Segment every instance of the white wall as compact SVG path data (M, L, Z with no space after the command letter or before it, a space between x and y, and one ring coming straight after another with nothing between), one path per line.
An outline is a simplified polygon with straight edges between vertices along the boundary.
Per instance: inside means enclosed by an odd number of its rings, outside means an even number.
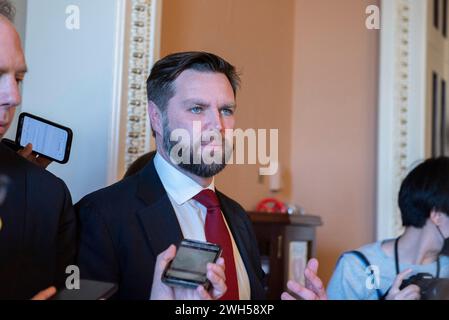
M72 128L74 136L70 161L67 165L53 164L48 169L67 182L74 202L78 201L81 197L108 184L108 166L111 159L109 155L110 132L113 123L114 97L118 96L114 90L115 84L116 48L117 15L122 14L119 9L120 0L29 0L26 30L26 55L29 71L24 84L22 111L30 112ZM67 16L65 12L68 5L76 5L80 7L81 30L68 30L65 24Z
M309 213L321 216L324 225L317 229L317 255L320 265L319 274L326 283L330 278L340 253L374 241L375 210L376 136L379 31L365 28L366 10L367 5L380 5L378 0L341 0L337 1L321 0L296 0L295 5L295 34L292 124L292 202L301 204Z

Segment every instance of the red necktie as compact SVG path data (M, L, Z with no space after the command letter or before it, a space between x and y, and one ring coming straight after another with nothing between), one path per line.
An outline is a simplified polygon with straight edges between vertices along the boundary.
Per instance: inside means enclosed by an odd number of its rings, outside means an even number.
M207 208L207 212L205 224L205 233L207 241L212 243L219 244L222 249L222 256L225 261L225 271L227 290L225 294L220 300L239 300L239 293L236 269L231 238L222 215L219 202L215 192L209 189L203 190L193 198Z

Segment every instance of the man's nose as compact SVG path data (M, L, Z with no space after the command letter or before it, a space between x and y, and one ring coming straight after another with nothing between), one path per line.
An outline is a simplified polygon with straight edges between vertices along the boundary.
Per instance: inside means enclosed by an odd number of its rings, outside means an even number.
M223 129L223 125L221 115L219 110L213 109L212 109L209 115L209 128L219 131L222 131Z
M4 88L0 88L0 107L3 108L7 108L14 107L18 106L21 102L21 98L19 86L18 82L12 76L12 79L4 81L1 85Z

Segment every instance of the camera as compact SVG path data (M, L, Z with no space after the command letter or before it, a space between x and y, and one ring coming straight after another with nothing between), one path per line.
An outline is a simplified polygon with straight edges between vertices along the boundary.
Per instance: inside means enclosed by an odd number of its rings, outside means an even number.
M413 284L419 286L421 295L421 300L449 300L449 279L441 278L434 278L431 274L427 273L418 273L403 281L400 287L400 291L401 290L408 286Z

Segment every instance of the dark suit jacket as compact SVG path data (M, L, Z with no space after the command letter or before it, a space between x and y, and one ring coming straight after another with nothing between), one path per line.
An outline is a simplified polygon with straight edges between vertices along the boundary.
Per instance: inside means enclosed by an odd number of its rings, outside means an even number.
M65 284L65 267L74 263L76 252L76 219L69 191L63 181L19 156L0 142L0 174L8 176L10 181L5 202L0 207L0 216L4 224L0 232L0 299L29 299L41 290L53 285L59 287Z
M178 244L183 237L176 215L151 159L144 169L138 173L104 189L87 196L75 206L79 213L81 234L78 261L82 278L119 283L118 299L148 299L150 296L155 263L157 255L168 248L172 244ZM262 283L263 276L257 244L250 220L243 208L234 201L217 191L223 212L238 247L249 277L252 299L263 299L265 295Z

